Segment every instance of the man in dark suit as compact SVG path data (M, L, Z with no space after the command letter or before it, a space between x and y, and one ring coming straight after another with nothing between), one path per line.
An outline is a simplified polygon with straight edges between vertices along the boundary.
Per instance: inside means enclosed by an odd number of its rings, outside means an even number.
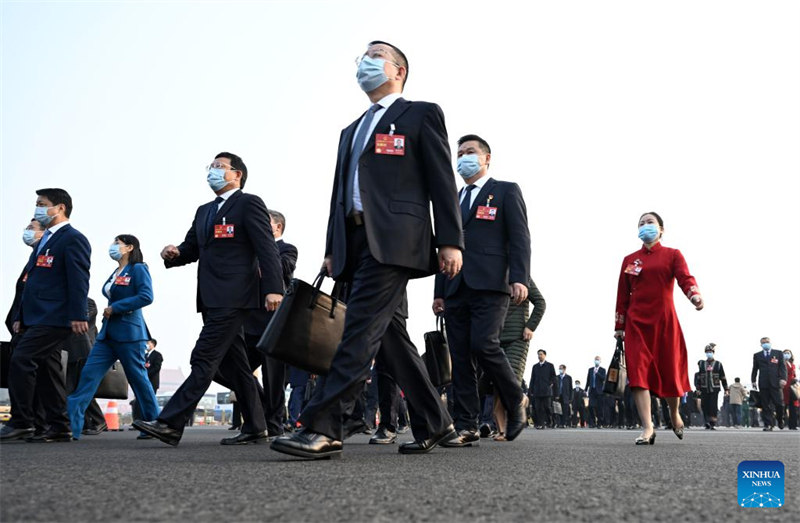
M465 446L477 444L479 437L477 426L480 409L476 370L476 361L494 385L495 393L508 415L505 437L510 441L516 438L526 423L524 396L507 358L500 347L500 335L510 298L518 305L527 299L531 251L526 208L519 186L514 183L497 181L487 175L491 159L491 148L484 139L476 135L465 135L458 140L458 171L466 183L459 196L465 241L464 265L461 274L449 281L438 274L435 283L433 310L435 314L444 314L453 368L453 390L455 398L455 424L460 436L447 442L446 446Z
M566 365L559 365L559 371L554 388L555 396L555 400L561 403L562 413L559 417L558 428L564 428L569 426L571 417L570 409L573 397L573 390L572 379L570 375L566 374Z
M273 237L266 206L258 196L242 192L247 179L247 169L241 157L225 152L217 155L208 169L208 184L217 196L215 200L199 207L183 243L177 247L168 244L161 252L167 269L199 261L197 303L204 325L191 356L192 372L165 406L155 421L135 421L134 427L175 447L179 443L186 423L193 415L197 404L218 372L229 380L240 404L245 421L240 435L222 440L222 444L256 443L267 439L264 413L246 354L243 324L250 312L263 307L270 311L276 310L282 300L283 286L278 250Z
M156 394L160 386L160 372L163 362L163 355L155 349L157 342L156 338L151 338L147 343L145 358L145 365L148 377L154 392ZM134 399L131 403L132 413L133 420L139 420L142 418L138 400Z
M604 416L604 402L605 400L603 391L606 374L606 370L600 366L601 360L600 356L596 356L594 362L594 367L588 369L585 389L588 393L589 400L588 411L588 419L590 427L602 428L607 422Z
M386 330L396 343L395 351L383 350L387 370L405 392L408 399L415 441L399 446L400 453L425 453L453 434L450 419L428 377L422 360L409 338L403 323L389 330L410 278L426 277L440 270L452 277L460 270L463 241L444 119L437 104L406 101L400 96L408 73L408 60L398 48L384 42L372 42L358 64L357 79L373 105L341 133L328 222L325 263L333 278L351 283L343 336L321 391L313 397L299 418L305 429L289 438L278 438L271 443L274 450L312 459L340 456L343 436L342 421L343 408L358 393L365 381ZM431 202L437 229L434 237L430 211Z
M787 371L782 352L772 348L769 336L760 339L762 350L754 354L751 380L753 389L758 389L764 423L763 431L772 431L777 419L778 426L782 429L784 425L783 387L786 385Z
M529 395L533 400L535 411L535 425L537 429L543 429L550 424L552 417L552 411L551 407L554 393L556 389L556 379L555 368L551 363L546 361L546 351L542 349L537 350L538 362L533 365L529 382Z
M575 427L586 427L586 409L584 401L586 397L586 392L581 385L579 380L576 380L573 390L572 401L572 421L571 425Z
M91 248L86 238L69 224L73 201L64 189L38 189L37 194L35 218L47 228L30 257L25 270L25 284L13 327L14 333L23 333L11 357L9 369L9 393L12 400L11 419L0 431L0 440L8 441L31 436L34 431L34 398L39 393L45 412L45 420L49 427L42 437L42 441L71 441L72 437L69 419L66 412L65 378L62 372L61 349L66 347L72 334L85 335L89 330L87 313Z

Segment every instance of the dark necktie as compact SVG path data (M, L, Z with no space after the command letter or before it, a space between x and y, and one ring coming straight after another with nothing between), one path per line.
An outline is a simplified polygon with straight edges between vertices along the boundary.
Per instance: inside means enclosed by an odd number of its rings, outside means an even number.
M52 235L50 230L49 229L44 232L44 233L39 243L39 245L37 249L37 254L39 254L42 250L45 244L48 240L51 235Z
M375 114L382 107L378 104L373 104L365 114L358 132L352 146L345 183L345 188L344 192L346 216L349 216L353 210L353 194L355 173L360 156L364 149L366 136L371 126L372 121Z
M213 230L214 220L218 211L219 204L225 200L221 196L217 196L214 201L214 204L210 207L209 212L207 216L207 220L206 227L209 238L213 238L214 235Z
M477 187L474 185L469 185L464 188L464 197L461 203L462 225L466 222L470 214L471 200L471 191Z

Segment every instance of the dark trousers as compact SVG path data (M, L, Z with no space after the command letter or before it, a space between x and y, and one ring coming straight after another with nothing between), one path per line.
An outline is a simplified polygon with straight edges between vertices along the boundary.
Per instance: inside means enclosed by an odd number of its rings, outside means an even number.
M783 401L783 390L779 387L760 388L759 394L762 410L762 416L764 421L765 427L774 426L778 423L782 425L784 412Z
M706 424L716 423L715 420L718 415L718 401L719 391L714 391L710 392L704 391L701 394L701 408Z
M338 440L342 440L342 415L347 402L357 394L368 376L372 359L376 358L406 394L414 439L421 440L442 432L451 422L429 378L422 359L407 333L405 320L397 311L404 297L409 275L404 268L381 264L370 255L364 227L355 227L348 232L348 266L352 267L352 281L343 336L320 394L315 394L300 416L301 423L312 430Z
M742 404L730 404L730 411L732 415L732 424L735 426L739 426L743 423L741 422L742 414Z
M535 419L535 425L539 427L549 426L552 418L552 396L543 396L541 397L534 397Z
M379 380L374 368L373 368L370 379L366 383L364 391L364 419L367 425L371 429L375 429L377 416L380 408L379 391Z
M559 425L567 427L570 425L571 415L570 408L572 403L567 399L559 399L562 409L562 413L559 419Z
M66 409L66 400L65 377L62 371L61 347L65 347L71 335L71 329L45 326L33 326L26 329L12 353L9 368L9 394L12 400L10 426L17 428L34 428L34 399L38 395L44 410L45 420L51 431L59 432L70 432L70 424Z
M800 409L800 407L793 405L793 401L790 401L788 408L789 415L788 420L788 427L793 430L798 428L798 412Z
M380 414L380 420L379 427L384 428L392 432L396 432L398 423L400 394L398 387L394 380L385 370L378 366L377 369L377 381L378 403Z
M306 393L307 384L292 387L288 404L288 419L293 428L295 427L303 407L304 400Z
M190 358L191 372L189 376L174 394L157 418L175 430L182 430L188 420L193 416L196 406L210 385L218 371L231 380L244 417L243 432L256 433L266 430L266 426L262 407L255 381L248 362L242 325L248 311L244 309L216 308L206 310L203 315L204 325Z
M587 414L586 409L583 398L577 398L573 401L572 408L572 426L581 426L585 427L587 423Z
M445 320L452 364L455 422L456 430L476 430L481 408L476 365L479 364L493 384L495 393L507 411L513 411L522 400L522 390L504 352L500 347L499 337L509 302L508 294L490 291L479 291L469 288L463 281L455 294L445 300Z
M597 393L592 393L590 390L588 406L588 423L590 427L598 427L604 425L603 410L603 397Z

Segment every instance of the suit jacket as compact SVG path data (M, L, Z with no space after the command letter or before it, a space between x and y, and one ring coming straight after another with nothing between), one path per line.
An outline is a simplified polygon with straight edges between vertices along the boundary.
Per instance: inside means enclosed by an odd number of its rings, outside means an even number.
M751 382L755 384L758 376L758 386L759 390L763 390L779 387L779 380L787 380L787 374L786 366L784 363L782 351L771 349L768 357L764 356L763 350L754 354L753 359L753 365L751 375Z
M47 326L71 328L71 321L89 321L87 316L91 247L86 237L68 223L51 235L40 254L52 256L52 267L37 267L37 247L33 249L25 269L27 276L15 321L20 321L23 326Z
M275 242L279 251L282 273L282 278L284 286L284 292L289 285L296 267L298 252L296 247L279 239ZM263 333L272 315L262 307L250 312L244 323L245 332L250 335L259 336Z
M587 374L585 389L588 393L589 397L601 396L603 393L604 384L606 375L606 371L603 367L599 367L596 376L594 388L592 385L592 380L594 373L594 367L590 367Z
M463 249L464 244L449 145L442 111L437 105L425 102L412 102L399 98L385 111L368 140L359 159L359 186L364 215L366 233L371 254L380 263L404 267L410 270L411 277L424 277L438 272L437 246L455 246ZM347 266L347 247L344 190L353 138L361 116L341 132L328 222L325 255L333 257L333 274L336 279L342 276ZM396 135L405 136L405 153L401 156L375 153L375 134L388 134L393 123ZM431 202L436 229L435 237L430 212Z
M167 268L180 266L199 261L198 275L197 308L200 313L208 308L223 308L256 309L264 307L265 294L283 294L283 283L278 249L273 237L266 206L258 196L237 191L229 197L217 212L215 201L200 206L197 210L192 224L183 242L178 247L180 254L175 260L164 260ZM214 238L212 229L205 228L209 213L215 213L214 224L234 225L234 236L229 238Z
M553 396L554 390L557 390L556 381L555 369L552 363L545 361L542 365L538 362L534 363L531 373L531 377L529 383L529 395L535 397Z
M108 318L103 318L103 325L97 337L98 341L108 339L119 342L148 341L150 337L141 309L153 302L152 281L146 264L142 263L131 265L126 265L115 279L113 271L109 279L113 282L107 294L104 283L103 295L107 297L114 313ZM128 280L128 285L120 285L116 284L117 279Z
M154 391L157 391L160 386L160 372L163 362L163 355L158 351L154 349L146 354L146 361L148 378L152 386Z
M570 375L566 374L563 376L556 376L554 388L554 395L560 398L561 402L566 401L571 403L573 398L573 381Z
M467 219L463 225L465 246L462 271L451 281L437 273L434 298L447 298L456 293L462 280L472 289L509 293L510 283L520 283L528 287L531 254L530 235L528 227L526 206L519 187L516 183L496 181L490 177L486 182L476 198ZM494 221L476 218L478 207L486 205L488 200L491 207L498 208Z

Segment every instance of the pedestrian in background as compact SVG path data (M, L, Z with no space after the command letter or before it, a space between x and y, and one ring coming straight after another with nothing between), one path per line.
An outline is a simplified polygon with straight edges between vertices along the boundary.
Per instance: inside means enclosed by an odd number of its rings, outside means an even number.
M718 419L719 393L722 386L727 396L728 388L727 381L722 363L715 359L715 350L716 344L710 343L705 348L705 353L706 359L698 361L698 372L696 375L697 382L695 384L701 395L701 406L705 422L705 428L708 430L715 430Z
M790 430L798 430L798 410L800 407L800 395L796 394L797 387L796 370L792 351L786 349L783 353L787 374L786 383L783 389L784 399L784 403L786 410L785 417L788 416L788 425Z
M692 389L688 379L688 362L686 346L673 302L673 287L676 280L683 292L698 311L703 309L703 299L680 251L660 245L665 227L662 219L656 212L647 212L639 218L639 238L643 243L642 248L624 258L620 273L616 306L615 337L625 339L627 370L635 401L643 424L643 432L635 441L636 445L654 444L656 435L650 414L650 397L651 391L668 402L673 431L682 440L684 425L679 413L680 396Z
M740 428L743 424L743 411L742 413L743 404L746 404L747 393L744 387L741 383L739 377L735 377L734 382L729 389L729 399L730 407L733 418L733 424L734 428Z
M787 371L782 352L772 348L770 338L764 336L760 341L762 350L754 354L751 375L752 387L758 389L759 403L761 407L764 424L763 431L772 431L776 423L781 430L784 426L784 420L783 389L787 382Z

